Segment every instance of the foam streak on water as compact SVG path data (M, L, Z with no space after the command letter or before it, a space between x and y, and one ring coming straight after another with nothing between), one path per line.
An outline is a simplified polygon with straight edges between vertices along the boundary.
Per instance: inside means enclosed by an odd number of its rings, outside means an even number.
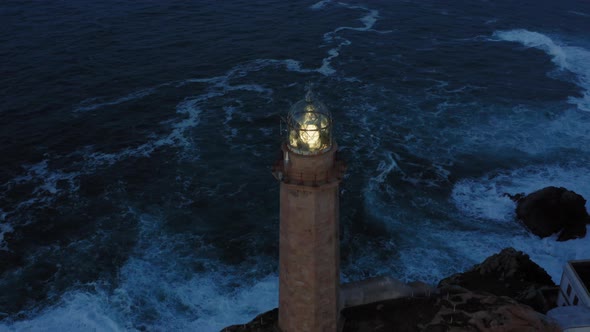
M97 97L87 99L83 101L76 107L75 106L74 112L84 112L97 110L97 109L120 104L132 101L137 100L150 95L154 93L158 88L168 86L168 83L157 86L139 90L131 93L125 96L112 100L108 101L104 101L103 98Z
M569 102L575 105L582 111L590 112L590 51L581 47L567 45L556 41L550 37L544 34L524 29L515 29L517 30L498 31L494 32L494 37L499 40L515 42L519 42L525 46L539 49L544 51L551 57L553 62L562 70L567 70L577 75L578 81L576 82L583 90L583 97L570 97Z
M13 231L13 229L10 225L6 223L5 218L7 213L6 213L0 209L0 250L7 250L6 245L4 241L4 235L5 233L9 233Z
M320 73L324 75L330 75L336 72L331 66L331 61L338 56L341 47L351 44L348 40L338 36L338 32L344 30L371 31L378 17L378 11L359 6L354 6L343 3L337 4L353 10L367 11L367 15L360 18L365 27L339 27L323 36L327 42L335 38L341 40L338 46L328 51L328 56L322 60L322 66L317 69L304 69L299 61L291 59L280 60L272 59L260 59L236 65L221 76L198 78L191 78L179 81L166 82L158 85L141 89L124 96L111 99L104 97L96 97L82 101L72 112L88 112L103 109L108 110L109 107L138 100L154 94L164 88L173 87L181 87L192 84L205 85L205 93L196 96L188 97L176 106L176 113L180 116L167 124L171 130L168 134L150 139L139 145L127 147L115 152L92 151L92 147L88 147L81 151L73 151L70 155L84 155L84 163L77 166L77 171L73 172L57 169L48 169L48 163L52 160L45 160L38 164L27 167L25 173L4 184L5 190L13 184L17 183L34 182L39 183L30 199L22 202L17 209L28 207L37 204L46 204L53 200L60 190L55 184L59 181L65 181L71 185L64 191L71 193L77 191L76 180L81 174L90 174L100 168L109 167L127 158L148 157L158 149L169 147L181 148L194 160L198 159L198 146L189 132L199 125L203 110L203 105L212 99L224 96L233 91L246 91L256 93L266 98L271 98L273 90L258 84L232 84L232 81L267 68L277 68L299 73ZM60 159L64 156L52 156L52 159ZM315 9L321 9L326 3ZM50 193L49 197L43 193Z
M318 10L323 8L333 0L322 0L310 6L310 8L314 10Z
M341 36L339 32L347 30L353 31L385 33L389 33L392 31L384 31L374 30L373 28L379 17L379 11L360 6L351 5L340 2L337 4L349 9L366 11L368 13L359 19L365 26L359 27L349 27L347 26L339 27L329 32L324 34L324 42L327 44L331 44L335 42L338 42L337 46L332 48L328 52L328 57L324 58L322 62L322 66L316 71L326 76L333 75L336 71L331 64L332 60L339 56L342 49L343 48L352 44L351 41ZM322 8L326 5L322 2L322 6L316 7L319 3L313 6L313 9L318 9Z

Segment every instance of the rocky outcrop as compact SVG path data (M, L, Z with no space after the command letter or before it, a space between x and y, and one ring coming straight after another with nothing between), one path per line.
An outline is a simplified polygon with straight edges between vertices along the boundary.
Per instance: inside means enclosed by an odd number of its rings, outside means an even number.
M343 332L395 331L403 332L410 331L481 331L494 332L517 331L561 331L559 327L542 313L554 306L554 300L551 296L557 296L557 288L545 271L529 259L528 255L508 247L466 272L454 275L441 281L437 289L433 290L427 286L424 291L402 297L344 308L341 313ZM275 309L257 317L248 324L231 326L221 331L230 332L277 332L278 311ZM404 285L388 282L409 294L412 289L421 289L422 283ZM347 303L351 304L357 300L352 292ZM368 280L369 285L379 284ZM367 300L365 295L361 302Z
M442 288L440 294L424 298L404 298L380 302L362 306L344 309L341 314L344 321L343 332L396 331L402 332L427 331L433 332L438 331L540 331L548 332L561 330L545 316L524 305L518 303L510 298L468 291L464 289Z
M517 201L517 205L516 212L517 216L531 232L541 237L546 237L559 232L558 241L564 241L586 236L586 224L590 223L590 218L585 207L586 201L581 195L562 187L546 187L523 197L521 194L510 196L513 200Z
M465 289L453 287L442 287L439 293L423 297L406 297L342 309L341 315L343 326L342 332L367 332L384 331L409 332L428 331L433 332L442 331L471 331L494 332L517 331L532 331L557 332L562 330L545 316L525 305L519 303L510 298L469 291ZM247 324L233 325L222 330L222 332L279 332L278 325L278 310L274 309L257 317Z
M250 323L234 325L225 328L220 332L280 332L278 325L278 309L276 308L272 310L259 315L249 322Z
M440 281L439 287L445 287L458 286L473 291L485 292L500 296L507 296L532 307L536 310L543 313L554 307L558 289L546 271L530 260L529 256L512 248L506 248L499 253L489 257L482 263L465 272L453 275Z

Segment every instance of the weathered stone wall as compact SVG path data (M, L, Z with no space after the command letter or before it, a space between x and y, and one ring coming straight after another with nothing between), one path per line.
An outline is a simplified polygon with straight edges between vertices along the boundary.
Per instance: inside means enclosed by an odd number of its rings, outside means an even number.
M325 181L309 181L331 172L334 166L335 148L322 155L312 156L299 156L292 153L287 164L284 168L285 179L293 179L300 176L306 181L282 181L280 190L281 200L280 222L279 305L279 325L284 332L336 331L339 317L339 220L338 179L330 178Z

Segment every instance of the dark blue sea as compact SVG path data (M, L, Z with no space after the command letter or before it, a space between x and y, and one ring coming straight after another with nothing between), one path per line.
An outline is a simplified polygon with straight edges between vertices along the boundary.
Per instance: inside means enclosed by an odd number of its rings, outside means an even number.
M2 0L0 7L0 305L0 331L218 331L226 325L243 323L278 304L278 184L269 172L282 143L280 119L303 95L308 82L333 113L336 139L349 168L341 188L342 280L350 281L387 274L405 281L421 280L435 285L441 278L466 269L508 245L527 253L558 282L565 261L590 257L590 237L564 242L533 236L515 220L514 203L502 194L528 193L549 185L564 186L590 199L590 2L584 0L486 1L291 1L273 0L243 1Z

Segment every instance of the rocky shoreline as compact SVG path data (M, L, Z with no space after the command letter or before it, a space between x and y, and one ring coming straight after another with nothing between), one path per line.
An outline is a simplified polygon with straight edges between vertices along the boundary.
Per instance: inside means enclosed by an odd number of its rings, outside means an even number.
M512 248L506 248L465 272L456 274L444 279L427 295L396 298L342 309L343 332L394 331L404 332L420 331L561 331L560 327L544 315L547 311L555 306L558 290L548 274L539 266L530 260L529 256ZM224 328L221 332L278 332L278 309L273 309L254 318L251 322Z
M346 299L341 314L343 332L395 331L399 332L428 331L432 332L441 331L561 331L560 327L546 316L547 311L555 307L559 290L546 271L530 259L529 255L511 248L506 248L465 272L456 274L441 280L437 286L424 291L414 292L416 285L430 287L420 282L405 284L397 280L391 280L387 283L397 285L390 291L390 295L381 297L373 295L373 300L359 306ZM590 217L585 209L586 200L580 195L563 187L547 187L527 195L506 193L516 204L516 215L519 222L530 231L541 238L556 234L558 242L584 237L586 233L586 225L590 223ZM255 317L251 322L224 328L221 332L278 332L278 308ZM342 285L342 294L346 295L348 286Z
M462 273L455 274L440 281L438 285L425 291L415 291L429 286L419 282L405 284L398 280L387 280L388 285L396 285L386 294L372 294L372 301L357 301L348 295L347 285L341 286L341 296L346 295L341 315L343 332L395 331L401 332L420 331L561 331L560 327L546 316L547 311L555 307L559 290L545 270L531 260L529 256L512 248L505 248L499 253L491 256L481 263ZM526 195L504 193L516 203L516 216L521 225L541 238L557 234L557 241L565 241L586 236L586 225L590 223L590 217L585 209L586 200L580 195L563 187L547 187ZM257 332L278 331L278 308L258 316L248 323L223 328L222 332Z

